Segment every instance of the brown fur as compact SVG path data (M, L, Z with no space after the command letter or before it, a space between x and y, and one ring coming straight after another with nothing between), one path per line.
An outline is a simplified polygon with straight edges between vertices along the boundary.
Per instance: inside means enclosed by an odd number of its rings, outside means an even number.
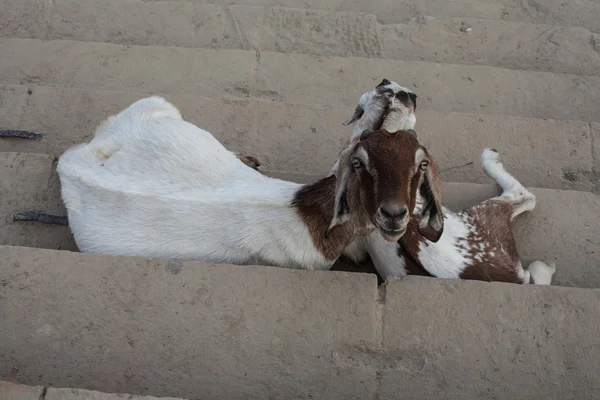
M255 157L238 153L236 153L236 155L240 161L241 161L248 166L253 169L258 170L258 168L261 164L259 160Z
M474 245L469 247L469 260L474 263L465 269L460 275L460 279L522 283L522 279L518 277L517 266L520 262L515 240L510 221L513 207L506 202L491 199L470 208L460 213L474 228L473 232L467 238L470 243L492 243L494 247L485 249L477 252ZM490 256L490 252L494 252L494 256ZM478 253L479 257L475 258Z
M356 145L341 153L339 171L350 168L352 156L360 146L368 153L369 165L349 173L344 207L350 210L350 217L328 231L328 224L334 218L336 185L340 184L342 171L336 177L330 176L314 184L303 187L297 194L293 204L310 230L315 246L329 259L336 259L348 244L358 236L366 236L375 230L375 217L379 205L389 203L404 205L409 208L409 217L415 206L415 198L417 191L428 180L422 178L423 172L415 166L415 152L422 147L413 134L403 131L392 133L385 131L379 131L360 138ZM440 199L432 198L438 206ZM439 188L434 188L431 193L439 192Z

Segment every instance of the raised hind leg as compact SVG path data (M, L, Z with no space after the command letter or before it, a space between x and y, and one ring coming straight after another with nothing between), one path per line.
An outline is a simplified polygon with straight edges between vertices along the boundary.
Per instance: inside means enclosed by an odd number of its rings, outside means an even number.
M536 197L524 187L519 181L506 171L500 160L499 154L496 149L486 148L481 155L482 166L486 174L495 181L503 190L502 194L491 200L499 200L510 204L512 209L511 221L517 216L524 212L533 210L536 204Z

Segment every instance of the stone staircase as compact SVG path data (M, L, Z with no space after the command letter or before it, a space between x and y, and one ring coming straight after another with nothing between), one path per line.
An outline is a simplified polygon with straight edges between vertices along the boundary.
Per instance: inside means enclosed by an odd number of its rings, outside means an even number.
M438 0L426 1L290 0L166 1L110 0L1 0L0 5L0 129L20 129L43 133L41 141L0 138L0 320L12 321L0 330L0 378L32 385L73 387L190 398L392 398L401 381L408 386L402 398L436 398L447 391L463 398L554 398L578 390L581 399L600 387L600 381L584 372L599 365L594 351L580 352L598 341L592 333L600 281L600 2L589 0ZM225 303L199 302L195 288L178 281L179 296L149 296L147 301L164 301L162 308L145 306L141 290L106 284L104 276L135 265L149 268L137 284L163 291L160 280L181 278L172 274L156 277L157 261L83 255L41 249L77 251L67 227L11 222L10 215L23 209L64 214L54 162L69 146L90 139L98 122L147 94L162 94L180 109L186 119L210 131L229 148L257 156L268 173L302 182L327 172L351 130L343 125L361 95L384 78L391 79L417 92L417 132L442 169L445 203L452 208L464 207L498 192L479 167L479 156L484 147L498 148L509 171L538 195L537 208L514 224L524 262L539 259L557 262L556 284L573 288L536 288L472 282L436 282L415 278L376 288L372 277L344 273L276 272L268 268L222 268L223 276L198 272L215 285L202 289ZM249 273L257 284L275 274L294 279L313 296L294 291L291 298L311 305L286 314L297 322L280 322L277 309L268 306L269 319L254 308L238 316L246 301L261 307L261 289L245 289ZM202 315L227 331L224 341L205 339L221 329L209 330L173 344L168 324L144 325L148 317L173 310L169 303L183 308L188 319L200 306ZM497 345L486 355L457 357L457 371L483 370L487 375L470 377L472 385L451 381L446 357L472 345L486 346L491 336ZM454 350L445 353L442 339L425 334L436 327L452 328L437 309L453 316L461 298L468 304L484 303L488 309L459 313L461 323L452 334ZM332 298L322 280L358 290L367 310L353 323L339 321L356 302L342 289ZM166 353L172 355L165 364L173 370L196 342L213 348L177 373L157 372ZM557 338L543 345L546 355L535 354L535 345L522 352L523 331L543 339L557 334L568 342L562 349ZM419 326L418 311L394 310L386 299L397 298L396 307L409 302L431 319L433 325L401 329L403 316ZM253 332L253 324L278 325L273 352ZM362 324L375 325L374 332L359 339L326 333L333 328L351 331ZM543 382L587 379L585 386L544 389ZM217 285L238 281L236 301L226 302ZM125 336L148 341L143 347L155 356L141 355ZM267 298L273 303L287 303L286 292L278 289ZM516 298L529 317L496 309L514 307ZM77 300L110 302L110 307L88 308ZM97 279L108 292L89 297ZM514 375L513 368L529 368L529 380ZM356 361L335 363L335 350ZM334 328L321 315L340 315ZM110 310L124 316L110 327ZM447 295L428 296L427 284ZM387 325L400 336L391 338L382 333ZM126 355L111 362L112 347ZM509 332L497 332L495 325L509 324ZM88 325L101 315L104 326ZM247 368L256 361L264 374ZM301 389L295 378L315 390ZM567 350L580 354L580 358L565 356ZM552 364L539 371L531 365ZM48 300L64 309L48 308ZM396 377L410 370L410 379ZM355 382L367 382L354 392ZM299 345L298 358L289 357ZM481 317L497 313L498 320ZM394 339L406 342L390 347Z

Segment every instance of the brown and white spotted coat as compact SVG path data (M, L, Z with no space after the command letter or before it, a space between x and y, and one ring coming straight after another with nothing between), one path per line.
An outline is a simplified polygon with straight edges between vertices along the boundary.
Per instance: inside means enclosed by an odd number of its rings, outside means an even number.
M393 248L376 234L357 240L345 249L344 257L359 261L369 255L382 278L404 276L408 274L425 275L443 278L453 278L520 283L550 284L555 267L536 260L525 271L520 260L511 224L516 216L535 207L535 196L527 190L505 170L499 159L497 151L493 149L485 149L482 155L482 165L486 173L499 184L503 191L501 195L456 213L443 206L444 228L438 241L427 239L419 230L424 203L419 197L404 235ZM405 95L402 102L390 101L387 107L382 107L380 101L375 109L376 113L385 108L380 127L392 131L399 127L412 129L416 120L413 115L408 119L405 113L406 105L412 98ZM370 122L358 120L363 127ZM404 180L409 183L412 178L408 174ZM364 110L364 115L369 115L369 110Z

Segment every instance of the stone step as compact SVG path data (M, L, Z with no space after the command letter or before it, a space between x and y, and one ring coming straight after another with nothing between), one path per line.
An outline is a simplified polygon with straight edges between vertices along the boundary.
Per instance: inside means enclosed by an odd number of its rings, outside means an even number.
M582 27L600 33L600 21L597 17L600 13L600 4L593 0L576 0L567 2L559 0L432 0L417 2L407 0L379 1L370 2L359 0L305 0L300 4L303 8L313 10L329 10L362 13L368 13L376 15L378 20L385 24L409 21L412 17L431 16L438 18L453 17L467 17L494 20L503 20L517 22L577 27ZM298 2L293 0L169 0L167 1L188 2L199 4L236 5L273 7L298 7ZM161 2L166 0L143 0L150 3Z
M398 71L402 71L402 82L419 93L421 109L449 112L472 112L565 120L599 121L600 100L596 88L600 86L600 77L511 70L491 67L347 57L343 58L242 50L217 50L154 46L130 46L84 42L62 41L47 42L29 39L0 39L0 83L13 84L34 84L89 89L200 95L215 98L227 96L309 104L355 106L359 95L383 77L397 80Z
M84 387L91 390L196 399L368 399L425 398L490 399L591 398L599 389L600 347L598 301L600 290L501 284L413 277L391 281L378 289L373 275L335 272L298 271L264 267L243 267L150 259L88 255L48 250L0 246L0 281L2 285L0 313L0 376L9 381L56 387Z
M6 381L0 381L0 399L5 400L121 400L125 399L130 400L184 400L186 399L148 396L143 396L118 393L106 393L88 390L69 388L59 388L22 385Z
M329 56L362 57L468 64L584 75L600 75L600 35L583 28L575 28L517 22L468 18L436 18L421 16L405 23L382 24L371 14L290 8L278 8L250 6L222 6L189 2L171 2L145 3L135 1L107 0L100 2L89 0L54 0L51 7L42 7L37 0L26 8L22 0L4 0L0 6L0 36L49 40L63 39L120 44L174 46L197 48L240 49ZM31 12L34 6L39 12Z
M422 142L437 159L444 180L454 182L491 183L480 167L480 154L485 147L493 147L499 150L508 169L527 186L590 191L600 191L600 149L594 152L592 144L600 145L600 125L577 121L562 121L515 117L422 110L417 107L417 128ZM316 175L327 173L353 129L342 125L354 109L349 106L327 106L280 103L249 99L212 99L199 96L174 95L166 97L179 108L187 120L209 131L230 149L258 157L264 169L283 172ZM28 85L24 86L0 85L0 128L30 130L44 134L42 141L32 141L21 139L0 139L0 151L42 153L59 156L70 146L90 140L97 125L111 114L119 112L133 102L145 96L141 93L70 89Z
M3 224L0 228L0 244L9 244L17 246L22 246L70 250L77 251L76 246L69 228L64 226L24 222L13 222L12 217L15 213L26 211L36 211L56 215L67 215L60 196L60 183L55 168L55 157L51 155L39 154L0 153L0 220Z
M533 192L537 195L537 205L533 212L519 217L515 223L515 232L524 266L535 260L556 262L558 268L554 278L557 285L583 287L600 287L600 242L597 237L597 228L600 224L600 197L584 192L534 188ZM73 250L77 248L67 227L28 222L11 222L10 217L16 212L33 210L52 214L66 215L63 210L59 192L59 184L52 157L34 154L0 153L0 181L6 194L0 203L0 221L5 221L0 226L0 245L14 245ZM455 210L459 210L494 196L500 192L497 186L460 183L443 183L444 204ZM269 175L302 183L316 181L318 177L295 174L291 176L280 172L268 173Z

